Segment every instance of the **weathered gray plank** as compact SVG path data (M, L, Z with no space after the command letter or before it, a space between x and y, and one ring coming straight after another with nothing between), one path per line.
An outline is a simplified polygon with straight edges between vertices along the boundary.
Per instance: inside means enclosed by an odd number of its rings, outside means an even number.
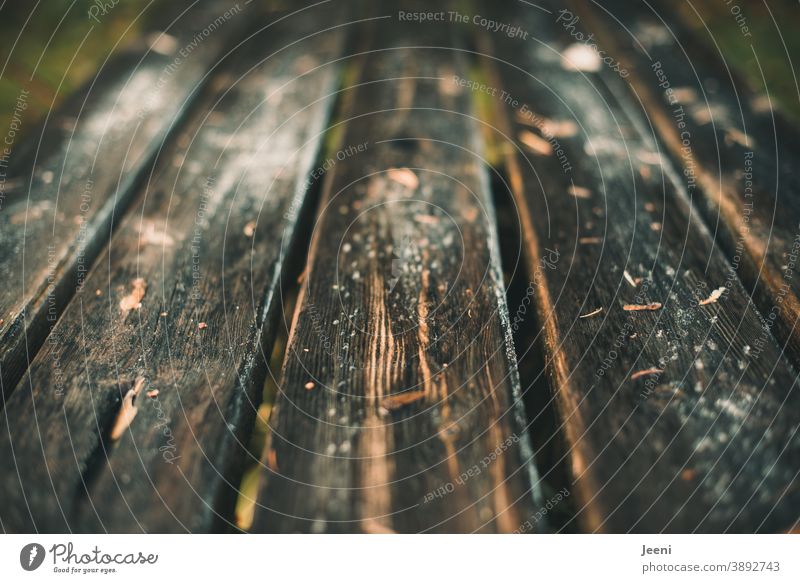
M450 37L451 27L428 27L401 21L386 7L388 14L359 70L339 147L341 159L328 171L304 281L293 323L278 397L271 419L271 441L265 449L266 478L259 495L254 530L330 532L511 531L532 512L531 457L520 408L518 380L500 266L493 211L478 124L471 118L471 96L453 81L453 74L464 75L468 67Z
M310 16L291 15L265 28L234 53L235 64L225 64L212 80L213 91L159 160L160 168L122 224L53 332L60 344L46 346L32 364L27 381L10 397L0 432L0 462L4 495L0 507L3 526L10 530L206 531L225 527L238 481L270 351L283 268L307 190L307 176L314 165L338 79L338 58L344 32L319 27L319 9ZM337 20L328 18L325 27L333 27ZM60 366L51 363L57 350Z
M800 278L797 274L797 258L800 251L800 180L796 171L800 160L800 131L772 106L764 86L758 96L735 73L736 62L722 62L722 56L705 46L702 38L676 18L676 6L670 3L614 2L576 12L610 51L615 52L630 71L629 81L666 149L681 168L684 181L715 232L736 271L768 321L771 331L785 346L796 367L800 362ZM758 39L742 37L741 42L752 45L757 57Z
M544 2L550 13L523 4L492 12L498 20L521 26L530 36L528 42L496 36L485 60L491 87L503 88L510 99L493 98L510 187L519 207L525 247L547 351L547 363L569 451L578 520L584 529L595 531L775 531L792 525L800 494L796 477L800 452L796 433L800 420L795 373L693 207L688 192L635 105L618 86L625 82L604 64L596 73L597 55L563 28L556 3Z
M99 250L108 239L109 229L129 205L135 185L151 170L149 165L171 128L181 120L228 39L247 24L245 13L256 9L218 1L203 3L170 3L161 28L155 28L148 36L154 48L138 47L106 61L87 87L46 120L39 135L30 134L28 143L7 155L9 165L0 210L0 277L5 283L0 289L0 394L7 396L15 386L75 290L81 286ZM51 341L56 346L60 339L53 337Z

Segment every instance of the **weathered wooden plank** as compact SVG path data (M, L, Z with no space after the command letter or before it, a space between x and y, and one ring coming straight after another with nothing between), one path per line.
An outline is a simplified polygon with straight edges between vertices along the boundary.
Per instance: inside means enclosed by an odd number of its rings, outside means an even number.
M3 526L11 530L205 531L225 527L241 473L247 438L259 400L274 331L273 317L280 306L281 271L290 248L338 81L338 58L344 32L319 27L320 10L305 16L291 15L268 26L234 52L235 63L223 65L212 81L212 91L174 142L159 158L160 169L120 227L53 332L60 339L58 346L47 345L32 364L28 380L10 398L0 432L0 465L4 495L0 507ZM53 367L54 352L59 355L59 367ZM338 22L327 17L326 28Z
M221 2L197 3L169 3L163 25L147 35L151 46L136 47L107 61L83 90L47 119L38 134L31 134L27 144L19 144L19 151L3 153L3 177L0 204L0 277L5 283L0 289L0 391L6 397L18 382L76 288L80 288L95 257L108 238L109 230L130 202L135 185L149 172L149 165L171 128L182 119L227 39L246 25L245 11L255 9ZM33 122L22 117L23 128Z
M565 31L557 9L550 12L521 4L515 9L484 8L499 21L521 27L530 40L493 36L494 49L484 47L489 88L507 91L488 97L497 112L500 143L511 188L520 210L520 221L547 352L547 363L569 450L578 521L590 531L775 531L794 524L800 494L796 477L800 452L796 433L800 420L796 375L738 279L693 209L685 184L664 155L636 105L616 86L625 82L589 47Z
M399 20L395 11L375 36L352 89L344 133L325 180L322 203L288 345L279 395L271 418L271 441L265 448L266 482L261 485L253 530L326 532L513 531L532 511L532 461L519 403L519 387L502 279L493 210L478 125L472 120L470 95L452 79L455 74L464 75L467 68L447 25L434 28Z
M676 18L676 6L670 3L655 3L652 8L643 2L612 2L575 12L596 34L596 38L611 52L617 53L630 73L629 81L669 153L682 169L684 181L718 235L731 262L765 316L774 334L786 347L796 366L800 363L800 277L796 276L800 237L800 182L796 170L800 157L800 135L796 126L772 108L765 85L758 96L731 69L736 63L725 63L718 53L706 47L701 38ZM742 42L758 48L755 39L741 38Z

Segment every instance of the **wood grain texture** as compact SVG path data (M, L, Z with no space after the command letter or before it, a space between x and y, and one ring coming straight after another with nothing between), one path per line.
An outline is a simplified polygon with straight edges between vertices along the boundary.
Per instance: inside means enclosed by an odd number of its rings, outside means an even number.
M511 340L492 206L479 129L471 115L471 95L452 81L454 76L468 70L450 26L427 27L397 20L397 13L382 5L380 13L391 15L376 32L353 88L337 155L345 157L328 170L304 281L293 323L279 393L270 423L272 432L264 457L268 470L259 495L254 530L278 532L327 532L512 531L533 512L530 453L519 401L519 384Z
M706 46L705 29L692 30L676 17L677 5L667 2L646 3L639 1L603 3L604 9L594 4L577 12L610 52L616 52L631 72L630 83L664 145L684 174L683 179L721 242L729 258L773 330L797 366L800 362L800 278L797 274L797 259L800 249L800 180L796 171L800 157L800 130L779 112L774 110L763 85L759 96L735 73L736 63L724 61L724 56ZM743 44L752 41L742 37Z
M16 385L70 298L85 280L86 274L108 237L110 228L130 203L136 185L151 169L150 163L172 127L180 122L229 37L247 24L243 6L223 18L232 5L223 1L195 4L187 11L188 2L173 3L167 8L161 26L147 32L154 48L136 46L107 61L87 86L47 119L38 134L33 134L12 153L0 209L0 277L5 283L0 289L0 393L6 397ZM202 37L202 30L216 22L210 34ZM34 122L23 118L24 127Z
M550 13L524 5L504 10L484 8L500 21L521 26L532 41L492 36L484 50L489 85L503 87L516 103L493 99L510 187L519 207L526 251L547 351L547 363L569 450L579 521L585 530L618 532L777 531L794 524L800 495L797 479L800 455L797 377L759 313L692 206L686 186L657 143L652 130L624 90L624 81L604 65L595 73L596 54L584 50L557 19L559 4L546 2Z
M338 82L338 58L344 31L321 29L313 17L290 15L260 30L215 74L210 92L177 138L159 157L159 170L142 193L54 330L58 344L48 343L31 365L29 376L8 401L0 432L0 462L4 496L0 502L3 528L14 531L203 531L224 528L232 512L231 493L236 489L274 335L274 316L280 308L281 271L289 251ZM326 27L333 27L337 19L326 18Z

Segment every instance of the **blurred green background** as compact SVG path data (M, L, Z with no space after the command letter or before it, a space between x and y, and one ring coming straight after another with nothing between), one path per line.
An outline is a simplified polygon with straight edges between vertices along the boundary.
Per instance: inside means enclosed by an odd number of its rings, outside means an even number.
M767 90L777 106L796 120L800 122L800 96L798 92L796 67L800 65L800 38L796 29L800 20L800 2L796 0L729 0L699 0L691 0L692 7L683 0L674 3L681 11L685 21L694 27L700 37L716 51L715 42L731 70L737 70L755 91L763 93ZM747 26L751 36L744 38L741 26Z
M89 78L109 54L130 45L146 28L160 0L152 2L121 2L108 11L99 24L88 17L88 10L95 2L84 1L49 0L37 2L2 2L0 10L0 70L5 69L0 76L0 128L7 128L17 98L23 88L28 91L28 106L22 126L23 133L32 129L36 121Z
M141 1L115 0L52 0L33 2L29 0L0 0L0 68L6 67L0 78L0 128L7 127L17 98L23 88L30 92L23 132L35 126L35 121L89 78L110 53L120 50L139 38L161 11L161 5L177 0L157 0ZM693 9L684 1L673 3L709 44L717 43L730 66L737 68L756 90L764 91L764 83L749 42L753 44L765 76L770 93L779 106L796 120L800 120L800 100L790 66L790 57L800 59L800 37L793 30L800 16L800 6L796 0L730 0L692 0ZM744 39L731 9L737 2L752 34L752 39ZM89 17L90 7L105 4L110 7L96 22ZM261 0L272 8L291 6L291 1ZM703 19L714 37L702 28L697 12Z

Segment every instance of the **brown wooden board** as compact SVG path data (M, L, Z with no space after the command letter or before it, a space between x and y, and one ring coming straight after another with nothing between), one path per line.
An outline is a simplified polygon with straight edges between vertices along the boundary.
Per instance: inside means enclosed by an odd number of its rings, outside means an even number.
M603 3L604 8L588 3L574 13L584 20L578 24L594 31L598 41L630 70L629 83L640 103L669 153L681 168L683 181L725 249L729 259L771 326L774 335L783 343L796 366L800 361L800 277L796 274L800 241L800 180L796 172L800 158L800 134L796 126L773 108L765 86L759 87L763 94L756 94L735 74L736 62L724 61L724 55L707 47L700 33L687 27L675 16L679 6L671 2L658 2L649 6L643 2L616 1ZM752 46L757 59L758 39L742 37L741 42Z
M523 241L547 352L547 363L568 449L578 521L584 530L617 532L774 531L789 528L797 520L799 449L796 433L800 419L795 373L695 209L678 170L667 160L637 103L626 96L623 79L558 21L557 2L482 8L496 20L521 27L528 39L494 34L484 40L487 93L497 86L497 95L485 95L497 113L497 137L518 209Z
M149 46L136 47L106 61L86 87L46 119L39 133L29 135L28 144L20 144L19 152L6 153L9 169L3 181L0 202L0 277L5 283L0 289L0 391L6 397L14 388L70 298L84 282L87 271L108 237L110 229L127 207L137 184L150 170L150 163L173 126L180 122L230 37L241 31L248 21L245 13L256 9L221 2L175 3L167 7L163 23L144 36Z
M231 493L238 486L247 439L260 397L280 298L281 272L291 245L336 90L344 28L332 29L338 20L324 17L325 27L318 26L318 11L278 19L237 49L232 60L213 76L212 90L173 143L159 155L160 171L151 179L52 333L59 342L48 342L32 364L29 375L7 402L0 430L0 472L3 494L0 513L4 530L204 531L223 528L232 511Z
M450 25L427 26L398 20L398 12L382 5L379 14L386 17L358 68L358 79L348 91L349 102L342 136L325 179L321 209L315 225L306 274L293 321L277 401L271 417L271 440L265 449L266 481L261 484L253 530L278 532L511 531L534 513L532 489L536 482L519 399L519 387L501 271L494 214L479 127L472 117L470 93L453 81L455 75L466 76L467 65Z

